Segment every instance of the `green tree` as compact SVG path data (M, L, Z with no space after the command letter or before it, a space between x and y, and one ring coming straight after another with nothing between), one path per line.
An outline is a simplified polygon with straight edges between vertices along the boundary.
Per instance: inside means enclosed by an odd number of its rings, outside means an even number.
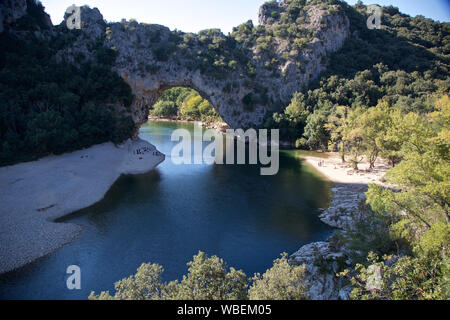
M174 102L170 101L166 101L160 100L154 105L152 111L151 109L150 114L153 116L165 118L176 116L178 110Z
M359 119L359 125L362 129L362 138L364 142L364 147L366 158L369 163L369 170L373 169L376 161L383 147L383 142L390 124L390 120L389 107L387 103L379 103L376 107L372 107L363 112Z
M162 282L162 274L164 270L160 265L154 264L147 264L143 263L137 270L136 274L115 283L115 293L112 297L108 291L102 292L98 295L93 292L92 291L89 297L90 300L160 300L169 299L173 296L176 286L173 284L169 284Z
M246 299L248 283L244 272L233 268L228 268L224 261L216 256L208 257L204 252L199 252L192 261L188 263L189 271L187 276L183 276L183 280L177 285L176 295L172 296L176 299L189 300L239 300Z
M188 274L183 277L182 281L178 282L177 280L168 283L162 281L163 268L156 264L143 264L138 269L136 274L115 283L115 288L116 292L113 296L108 292L101 292L98 296L92 291L88 299L95 300L175 300L242 300L247 298L248 281L244 272L232 268L228 268L225 262L216 256L208 257L204 252L199 252L188 265Z
M348 114L347 125L343 128L342 135L342 139L344 144L348 150L350 156L349 160L354 170L358 170L358 165L363 159L363 154L365 150L364 139L364 133L363 129L360 125L360 119L364 111L360 106L355 109L351 110Z
M306 271L305 266L299 266L288 264L287 255L285 252L280 258L275 260L273 266L262 275L256 273L253 282L248 292L250 300L302 300L307 299L307 285L305 282L305 277Z
M337 106L335 111L328 118L325 127L328 131L330 136L330 139L328 144L329 150L334 151L338 151L341 157L342 163L345 163L345 157L347 150L343 137L343 133L345 129L348 124L348 119L349 107L343 106Z

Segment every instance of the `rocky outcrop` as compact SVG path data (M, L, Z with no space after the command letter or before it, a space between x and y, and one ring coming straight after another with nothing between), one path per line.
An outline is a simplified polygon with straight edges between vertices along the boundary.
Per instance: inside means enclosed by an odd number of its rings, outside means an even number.
M336 241L336 235L332 235L327 241L311 243L302 247L290 257L291 263L299 265L305 265L307 273L306 280L308 287L310 299L317 300L348 300L352 289L346 279L337 277L337 273L351 267L352 263L351 257L359 253L351 250L347 245L345 241ZM340 237L345 238L347 232L354 231L356 227L359 223L367 220L366 210L360 207L362 200L366 198L367 185L349 184L344 184L338 183L332 188L333 194L330 206L320 214L319 218L325 223L334 228L339 229Z
M231 36L225 36L218 30L210 30L196 34L171 31L162 25L142 24L134 21L106 24L98 10L85 7L81 7L82 34L72 47L63 54L70 60L79 51L89 57L86 42L93 39L102 39L104 45L116 51L118 56L114 68L131 87L136 98L131 110L131 115L138 126L147 121L149 108L155 103L164 90L177 86L189 87L195 89L205 98L209 100L222 119L233 128L245 128L261 126L267 113L277 111L286 106L294 93L303 89L326 68L326 55L339 49L349 34L349 21L340 11L332 12L313 6L306 6L304 14L308 16L308 22L303 26L308 34L313 35L302 49L293 46L291 38L274 37L273 57L261 52L255 42L241 43ZM281 2L278 9L281 13L285 8ZM269 62L274 64L271 70L266 67ZM215 53L217 60L208 60Z
M365 192L367 191L367 185L359 185L337 184L333 189L332 187L333 196L331 204L319 217L323 222L332 227L343 230L353 230L356 224L364 220L365 218L364 211L359 208L361 201L366 198Z
M338 299L347 300L350 293L350 288L345 286L344 279L336 277L336 273L341 271L342 266L352 263L347 256L347 252L341 248L337 249L331 246L329 242L316 242L304 246L291 256L291 263L301 265L305 265L306 269L306 281L309 292L309 298L315 300L336 300Z
M255 28L252 24L237 28L233 34L226 36L219 30L214 29L202 31L197 34L172 31L161 25L139 23L135 21L124 21L116 23L106 23L98 9L84 6L65 14L65 22L60 26L51 30L52 37L57 37L59 32L76 17L80 22L81 31L72 30L77 39L72 44L59 52L58 58L81 64L80 57L93 60L98 46L105 46L117 52L117 59L113 68L130 86L135 96L135 100L131 108L119 107L119 112L130 115L138 126L147 121L149 108L155 103L164 90L177 86L189 87L196 90L211 103L217 112L231 128L261 127L266 116L287 106L293 94L303 89L326 68L328 54L340 49L349 34L349 21L338 5L311 4L299 5L295 14L300 18L293 21L289 0L262 6L260 10L261 27ZM42 6L30 0L3 0L0 5L1 31L5 26L14 31L11 25L23 16L29 19L25 25L34 24L33 31L38 36L52 25L49 16L42 10Z
M38 36L41 29L49 29L53 26L49 15L42 10L43 8L41 3L33 0L2 0L0 3L0 34L6 29L15 31L15 27L22 18L30 18L26 24L27 26L27 31L36 31Z

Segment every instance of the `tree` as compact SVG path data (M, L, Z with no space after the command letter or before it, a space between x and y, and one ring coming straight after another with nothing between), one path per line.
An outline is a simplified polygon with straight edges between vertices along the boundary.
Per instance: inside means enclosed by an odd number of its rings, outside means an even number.
M307 144L311 149L325 148L328 139L327 134L325 127L326 122L326 118L323 112L319 110L315 110L314 113L310 114L307 119L307 123L305 127L304 136L307 140Z
M239 300L246 299L247 295L247 289L248 285L245 273L241 270L237 270L233 268L228 268L224 261L216 256L208 257L204 252L199 252L192 261L188 263L189 269L188 276L183 276L183 280L177 285L176 293L172 298L180 300Z
M305 125L306 121L307 118L310 113L305 103L304 94L297 92L293 94L293 96L290 103L286 108L284 113L288 116L289 120L295 125L301 124L303 126Z
M329 150L333 151L337 150L341 157L342 163L345 163L345 157L347 150L343 138L343 134L344 130L348 124L347 122L349 110L349 107L343 106L337 106L335 112L330 115L327 120L325 127L328 131L330 136L330 139L328 144Z
M158 117L167 118L172 116L176 116L178 110L174 102L170 101L164 101L160 100L154 105L152 110L150 111L150 115Z
M388 118L384 128L384 135L378 140L380 151L381 156L387 160L388 160L392 167L394 167L401 161L402 157L401 149L405 138L408 138L401 135L400 127L403 120L403 114L400 110L396 109L390 109Z
M373 210L383 215L390 215L394 217L394 228L397 223L398 229L403 230L402 234L413 234L412 239L419 238L422 233L438 222L449 223L449 216L450 188L448 180L450 173L449 156L450 142L444 137L448 134L449 120L449 104L445 103L446 97L436 101L436 110L429 119L413 113L404 116L398 126L399 136L405 138L401 150L403 160L395 167L388 171L385 177L386 181L397 187L397 192L372 185L369 188L367 201Z
M381 102L375 107L368 108L365 112L363 112L359 120L359 124L362 129L362 138L364 142L364 147L367 161L369 162L369 170L373 169L376 161L382 149L384 138L389 127L390 122L389 105L386 103Z
M357 264L355 274L349 277L354 288L351 294L351 299L367 299L428 300L434 299L447 300L450 296L449 280L450 276L449 264L450 260L448 253L450 242L450 228L448 224L442 223L436 223L423 237L414 244L412 255L386 255L381 259L373 252L368 255L368 266L363 264ZM349 276L349 270L345 270L340 276Z
M272 268L268 270L262 275L256 274L253 279L253 283L248 292L250 300L303 300L307 298L307 291L305 279L306 270L304 266L289 265L286 252L280 258L275 260Z
M112 297L109 292L102 292L97 296L93 291L88 298L94 300L175 300L241 300L247 298L247 292L248 284L246 276L244 272L232 268L228 268L224 261L216 256L208 257L204 252L199 252L188 265L188 275L183 276L183 280L179 283L177 280L169 282L162 282L162 277L163 269L160 265L154 264L143 264L138 269L136 274L115 283L116 292Z
M89 297L90 300L155 300L168 299L173 296L175 288L173 284L162 283L162 277L163 269L160 265L154 264L147 264L143 263L137 270L136 274L115 283L115 293L112 297L108 291L102 292L97 296L92 291Z
M352 110L348 113L347 125L343 128L342 133L342 139L345 146L348 150L350 154L349 160L354 170L358 170L358 164L363 160L364 147L363 130L360 124L359 120L364 111L361 107L357 107L356 109Z

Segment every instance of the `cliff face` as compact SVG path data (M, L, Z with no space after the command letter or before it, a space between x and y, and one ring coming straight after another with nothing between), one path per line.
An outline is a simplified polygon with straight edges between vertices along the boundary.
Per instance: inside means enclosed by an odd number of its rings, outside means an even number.
M49 15L44 12L42 5L34 0L2 0L0 3L0 33L2 33L6 28L14 30L21 18L32 17L32 22L27 25L29 29L25 31L38 31L42 29L49 29L53 26Z
M134 21L106 24L98 10L85 7L81 8L82 33L71 49L61 54L70 60L79 50L89 57L86 45L87 39L92 40L99 39L108 47L116 51L118 55L114 68L131 87L136 98L131 111L133 119L138 125L147 121L149 108L155 103L164 90L177 86L189 87L198 91L204 98L208 99L221 117L233 128L248 128L262 125L267 112L277 111L287 105L293 93L304 88L326 68L326 54L339 50L349 33L349 21L342 12L323 5L307 5L303 8L304 22L301 27L308 36L300 47L292 45L295 38L287 36L274 36L272 30L275 24L271 19L265 18L264 5L260 11L260 20L259 33L253 41L241 40L238 32L225 37L219 30L208 30L196 34L171 31L162 25L141 24ZM271 36L270 50L261 50L258 40L266 34ZM283 15L287 5L283 2L278 4L278 11Z
M208 99L221 117L233 128L244 128L261 126L267 113L278 111L287 105L294 92L302 90L326 68L327 54L340 49L349 34L349 21L337 5L307 4L293 11L291 1L286 0L280 3L274 2L269 6L263 5L260 10L260 25L256 28L250 23L239 26L231 35L226 36L218 30L206 30L196 34L171 31L166 27L152 24L140 24L135 21L123 21L119 23L106 23L97 8L80 7L81 30L73 44L58 54L59 58L74 62L81 54L87 59L93 58L92 43L99 43L118 52L113 69L130 85L136 98L130 110L120 109L125 113L130 113L137 125L147 122L148 111L164 90L177 86L189 87L198 91L204 98ZM23 16L27 9L27 0L8 0L0 8L0 15L5 23ZM64 17L71 20L70 14Z

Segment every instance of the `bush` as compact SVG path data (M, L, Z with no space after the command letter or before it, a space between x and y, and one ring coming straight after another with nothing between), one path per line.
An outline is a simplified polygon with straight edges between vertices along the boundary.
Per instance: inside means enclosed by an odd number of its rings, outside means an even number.
M249 290L249 282L244 272L230 267L221 259L216 256L211 257L200 251L188 265L188 274L183 276L181 281L162 282L162 276L164 269L156 264L142 264L138 269L136 274L115 283L115 294L111 295L108 291L96 295L92 291L89 297L90 300L223 300L244 300L248 299L267 300L293 300L306 299L306 285L304 281L305 273L305 266L290 265L287 260L287 254L283 254L281 258L275 260L272 268L266 271L263 275L255 274L252 285Z
M281 258L275 260L272 268L266 271L263 275L258 274L257 273L253 279L253 283L249 290L249 299L254 300L303 300L307 298L307 292L305 280L305 275L306 271L305 266L300 266L290 265L287 260L287 254L282 254Z
M170 101L162 101L160 100L154 105L152 110L150 111L150 115L158 117L167 118L174 116L176 116L178 110L174 102Z
M48 40L34 37L19 37L7 32L0 33L0 106L0 161L0 165L35 159L53 153L58 154L109 141L120 142L134 134L135 126L131 118L118 113L115 106L129 107L133 101L131 89L118 74L111 70L115 57L115 52L96 43L91 44L95 60L77 66L64 60L59 61L55 57L56 52L63 49L76 39L69 30L56 34Z

